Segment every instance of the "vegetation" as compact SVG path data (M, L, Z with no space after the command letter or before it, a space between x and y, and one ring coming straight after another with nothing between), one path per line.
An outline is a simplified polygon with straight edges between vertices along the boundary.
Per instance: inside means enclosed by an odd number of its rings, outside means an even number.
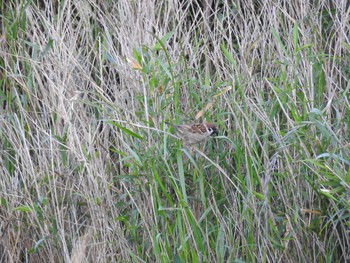
M346 0L284 1L237 0L233 1L163 1L133 0L107 1L8 0L0 2L1 33L0 38L0 148L0 262L345 262L350 260L350 143L350 71L349 6ZM182 123L205 120L216 123L220 133L192 152L179 141L165 122Z

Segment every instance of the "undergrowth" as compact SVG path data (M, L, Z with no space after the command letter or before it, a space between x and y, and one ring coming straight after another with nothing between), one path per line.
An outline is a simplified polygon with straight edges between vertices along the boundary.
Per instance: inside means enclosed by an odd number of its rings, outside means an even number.
M349 126L350 122L349 86L349 8L346 1L319 1L307 2L289 1L99 1L13 1L1 1L0 72L0 137L1 141L0 162L0 262L315 262L345 262L350 260L350 219ZM218 135L192 149L184 146L165 122L177 123L200 122L204 120L214 122L220 131Z

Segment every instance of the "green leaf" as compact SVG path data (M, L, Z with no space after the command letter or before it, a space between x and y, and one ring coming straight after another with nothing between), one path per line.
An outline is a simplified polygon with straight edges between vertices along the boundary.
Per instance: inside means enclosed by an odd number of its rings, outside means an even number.
M52 49L53 45L53 39L49 39L49 40L46 46L45 47L45 48L41 54L41 57L45 57L45 55L50 51L48 50Z
M173 35L174 31L171 31L169 32L160 39L156 37L158 41L157 42L152 49L153 51L157 51L161 50L164 46L164 43Z
M296 22L294 23L293 32L293 36L294 48L297 49L298 45L298 23Z
M137 134L130 130L113 121L108 121L106 122L118 128L124 132L124 133L129 135L135 138L142 140L144 140L144 138L138 134Z
M33 212L33 209L31 207L27 206L19 206L15 208L14 207L14 211L18 211L25 212L30 213L28 212Z
M223 43L221 46L220 46L223 53L226 59L228 59L230 63L234 65L235 68L236 66L236 61L233 56L231 52L229 52L229 51Z
M273 29L272 31L273 35L281 48L284 53L288 58L289 56L289 54L284 44L277 31Z
M178 168L179 176L181 188L182 190L183 198L185 201L186 202L188 201L186 191L185 175L184 168L183 160L182 156L182 152L180 150L176 153Z

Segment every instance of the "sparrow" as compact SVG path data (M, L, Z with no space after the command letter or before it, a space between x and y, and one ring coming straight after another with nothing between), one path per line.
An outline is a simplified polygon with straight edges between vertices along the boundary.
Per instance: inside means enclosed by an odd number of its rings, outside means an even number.
M213 124L208 122L198 123L194 123L179 125L173 124L166 122L165 123L172 126L175 130L178 136L186 143L190 145L196 144L201 142L208 138L210 136L214 134L218 135L218 132L217 127Z

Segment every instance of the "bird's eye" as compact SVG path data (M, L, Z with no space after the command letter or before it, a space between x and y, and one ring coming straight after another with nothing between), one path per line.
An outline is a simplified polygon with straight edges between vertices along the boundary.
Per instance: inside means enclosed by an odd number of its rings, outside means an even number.
M213 128L209 127L208 130L211 135L214 131Z

